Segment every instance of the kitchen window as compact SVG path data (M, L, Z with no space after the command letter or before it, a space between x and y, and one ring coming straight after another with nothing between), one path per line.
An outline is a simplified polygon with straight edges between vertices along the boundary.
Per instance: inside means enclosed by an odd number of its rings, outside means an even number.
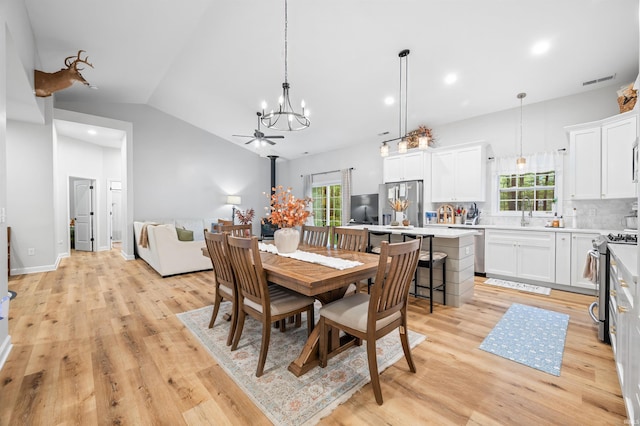
M523 210L532 211L535 216L546 217L562 211L561 202L557 201L562 199L562 155L557 152L531 154L525 157L527 161L523 170L518 170L516 163L516 157L510 157L496 158L493 165L493 211L499 215L511 215L520 214Z
M499 176L499 212L509 212L525 210L536 212L553 212L555 196L555 170L540 173L510 174Z

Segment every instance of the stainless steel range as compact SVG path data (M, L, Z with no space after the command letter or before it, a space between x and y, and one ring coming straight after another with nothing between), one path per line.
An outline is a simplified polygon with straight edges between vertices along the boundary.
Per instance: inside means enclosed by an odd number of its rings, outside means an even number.
M593 249L588 252L590 261L595 262L596 277L596 294L597 300L590 305L589 312L592 318L598 325L598 335L600 340L606 343L610 343L609 327L610 317L609 306L610 288L610 257L608 249L608 244L627 244L638 245L637 233L626 233L611 234L597 239L593 241Z
M637 233L620 233L616 234L610 233L605 238L608 243L625 244L638 244Z

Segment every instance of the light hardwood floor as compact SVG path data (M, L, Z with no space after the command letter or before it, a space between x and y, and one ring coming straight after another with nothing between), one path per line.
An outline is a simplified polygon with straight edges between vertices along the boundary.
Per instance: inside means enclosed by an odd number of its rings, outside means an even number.
M53 272L10 277L9 288L19 294L11 304L9 326L14 347L0 375L0 425L142 425L269 424L267 417L248 399L174 315L213 303L211 271L161 278L142 260L124 261L116 250L100 253L74 252ZM378 407L369 384L320 422L325 425L349 424L526 425L554 424L559 425L625 425L625 412L610 347L598 341L587 307L594 297L556 291L547 297L482 285L483 279L476 278L475 297L461 308L434 306L434 314L428 314L428 301L410 299L409 328L427 335L427 340L412 351L418 372L411 375L403 358L381 374L384 405ZM571 315L560 378L481 351L479 345L512 303L522 303Z

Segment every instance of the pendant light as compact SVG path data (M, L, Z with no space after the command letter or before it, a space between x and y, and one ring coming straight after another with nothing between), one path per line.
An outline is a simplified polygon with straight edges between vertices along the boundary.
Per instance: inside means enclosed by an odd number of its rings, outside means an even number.
M407 109L408 101L407 103L408 83L408 56L411 50L405 49L400 51L398 55L400 59L400 75L399 82L400 80L399 97L399 137L391 140L384 141L380 149L381 156L388 156L389 152L389 146L386 144L393 141L400 140L398 144L398 153L406 153L408 149L407 126ZM404 103L404 133L402 127L403 119L403 101ZM405 78L403 87L403 80L402 76L403 72L403 61L404 63L404 70ZM404 102L403 99L403 90L404 92Z
M262 124L271 129L285 131L292 131L301 130L307 128L310 124L308 117L308 111L305 111L305 103L303 99L301 102L302 113L296 112L292 107L289 95L290 86L288 82L288 41L287 37L288 25L288 15L287 0L285 0L285 6L284 10L285 22L284 30L285 38L284 48L285 56L285 70L284 83L282 84L283 92L279 99L279 107L277 111L272 110L266 114L264 110L268 107L265 101L262 104Z
M523 170L526 164L526 160L523 156L522 149L523 151L523 133L522 129L523 125L522 126L523 118L522 120L523 114L522 115L523 107L523 100L526 96L526 93L522 92L522 93L517 94L517 98L520 99L520 156L517 158L516 163L519 171Z
M389 155L389 146L385 140L380 148L380 153L381 157L388 157Z

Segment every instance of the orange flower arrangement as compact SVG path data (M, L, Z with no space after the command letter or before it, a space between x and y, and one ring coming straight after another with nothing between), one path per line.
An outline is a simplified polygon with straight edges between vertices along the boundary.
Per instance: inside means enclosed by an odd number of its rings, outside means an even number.
M311 214L306 208L312 200L309 198L296 198L291 192L292 189L290 187L285 190L283 186L279 186L272 188L273 192L270 199L270 212L267 216L269 222L281 228L288 228L298 226L302 226Z

